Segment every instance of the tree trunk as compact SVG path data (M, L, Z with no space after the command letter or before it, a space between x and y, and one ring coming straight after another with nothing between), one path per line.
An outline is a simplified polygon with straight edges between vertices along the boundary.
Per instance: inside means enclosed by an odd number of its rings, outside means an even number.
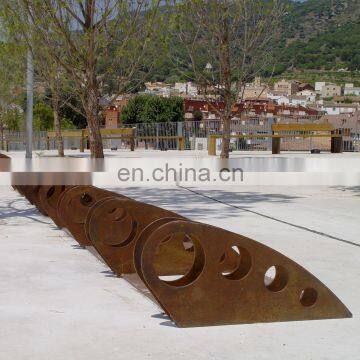
M86 108L86 112L87 120L89 131L90 149L91 157L98 158L104 158L102 139L100 128L99 110L98 99L96 95L96 91L90 91L88 95L88 99Z
M0 137L1 135L0 144L0 150L4 150L4 126L2 122L2 119L0 122Z
M225 104L224 115L222 116L223 126L222 149L220 156L220 158L229 158L230 142L230 137L231 131L230 127L232 115L232 108L233 102L231 84L231 72L229 34L228 16L224 13L223 24L223 29L220 47L220 60L222 83L224 87L224 106ZM228 11L227 7L224 11Z
M87 117L88 119L89 132L90 148L91 157L96 158L104 158L103 146L102 142L102 138L99 125L98 116L91 115Z
M96 71L98 58L96 51L96 45L97 29L94 25L95 21L95 0L87 0L85 3L85 17L84 30L88 38L87 51L87 64L85 74L85 78L87 90L87 95L85 107L85 113L86 113L89 132L90 147L91 157L98 158L104 158L102 139L100 130L99 105L100 97Z
M59 96L57 92L58 91L53 91L52 98L53 109L54 121L54 126L56 137L56 141L58 152L58 156L60 157L64 157L64 144L62 135L60 119L59 112Z
M222 147L221 151L220 158L225 158L225 159L229 158L230 146L230 139L231 127L230 129L231 121L231 114L229 115L225 115L223 119L223 130L222 143Z

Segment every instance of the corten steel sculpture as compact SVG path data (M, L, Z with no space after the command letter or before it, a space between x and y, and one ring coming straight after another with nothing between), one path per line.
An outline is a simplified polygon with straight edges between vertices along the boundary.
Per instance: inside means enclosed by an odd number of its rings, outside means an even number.
M33 186L29 186L15 185L15 189L19 192L19 194L23 196L28 200L30 204L34 205L34 201L33 199L35 195L35 187Z
M11 159L7 155L0 153L0 172L6 172L10 171L11 167Z
M133 257L134 248L138 238L144 229L149 225L159 220L171 218L172 219L181 219L185 220L185 218L175 213L152 205L146 204L128 198L110 197L101 200L91 208L85 223L85 234L94 246L97 251L115 274L119 275L133 273L135 272ZM193 262L194 254L194 249L191 240L185 236L181 235L167 238L163 241L159 247L155 264L160 276L185 274ZM224 266L230 268L236 265L237 257L235 252L231 248L227 255Z
M57 185L52 186L40 186L40 189L38 191L38 195L39 201L43 209L59 228L63 228L65 225L59 217L58 214L58 205L59 199L63 192L64 192L72 186Z
M88 214L92 206L101 199L111 196L116 197L123 197L125 196L91 186L75 186L67 189L59 195L58 204L58 217L60 221L70 232L78 243L82 246L89 246L93 244L86 238L84 225Z
M344 305L325 285L303 268L283 255L266 246L246 237L209 225L193 222L175 213L133 200L112 192L88 186L77 186L65 189L64 188L17 186L18 190L55 219L57 215L81 245L93 244L104 260L115 273L120 274L136 271L144 283L164 310L179 327L202 326L265 322L324 319L352 317L351 313ZM163 275L176 275L168 279L164 279ZM57 207L58 213L54 218L54 208ZM57 206L54 198L58 198Z
M323 319L352 317L351 313L344 305L325 285L303 268L283 255L268 247L246 237L208 225L182 220L173 220L159 226L144 230L135 247L134 259L136 269L141 278L165 311L178 326L182 327L284 321ZM195 249L195 259L191 270L182 278L172 281L161 280L154 266L157 248L163 240L179 232L192 239ZM239 255L238 266L230 272L223 270L224 255L229 248L236 248ZM266 272L273 267L276 271L275 277L271 279L266 277Z
M101 200L93 206L88 215L85 227L85 232L88 238L113 272L120 276L122 274L134 273L135 271L133 260L133 254L136 241L143 229L155 220L168 217L182 219L184 219L175 213L150 205L138 202L130 199L111 197ZM165 243L160 246L160 254L164 259L161 274L164 275L180 273L184 273L191 264L193 260L193 253L190 246L186 251L186 239L179 239L166 239Z
M36 206L42 215L47 216L49 216L48 215L40 200L39 195L39 193L41 186L23 185L17 185L16 188L22 196L23 195L31 204Z

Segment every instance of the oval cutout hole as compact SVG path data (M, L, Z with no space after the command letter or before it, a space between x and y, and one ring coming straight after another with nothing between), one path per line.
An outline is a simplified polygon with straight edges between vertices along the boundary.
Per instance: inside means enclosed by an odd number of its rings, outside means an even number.
M303 306L308 307L312 306L316 303L318 296L317 292L315 289L311 288L307 288L303 290L302 291L300 295L300 302Z
M267 289L273 292L278 292L284 289L286 286L288 282L288 273L286 269L282 266L278 265L272 265L266 272L264 278L264 283Z
M239 280L243 278L250 272L252 264L252 259L250 253L244 248L237 246L233 246L220 257L220 263L223 269L221 273L226 279L233 280Z

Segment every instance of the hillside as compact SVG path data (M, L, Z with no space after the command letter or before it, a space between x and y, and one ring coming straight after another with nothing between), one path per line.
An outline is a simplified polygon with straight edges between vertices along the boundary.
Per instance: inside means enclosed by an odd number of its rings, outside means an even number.
M360 0L309 0L307 1L290 5L289 11L284 21L284 35L280 50L279 65L277 70L278 74L292 67L299 69L314 69L329 70L348 69L353 71L360 70Z
M320 32L306 40L296 40L287 46L283 46L279 63L281 66L280 70L284 70L290 67L294 67L298 69L313 69L332 70L347 69L353 71L360 70L360 20L357 22L348 22L341 25L330 25L324 32Z
M261 75L280 77L295 74L301 74L301 78L312 81L321 78L325 81L343 82L347 78L359 84L360 80L360 0L306 0L302 1L284 0L287 5L287 11L282 24L282 38L276 50L277 58L275 72L272 67ZM154 63L152 80L172 82L179 80L189 80L192 76L190 67L182 68L182 75L174 69L174 64L159 53L156 66ZM174 39L171 45L177 47L180 54L182 45ZM311 73L311 76L306 75Z
M298 40L307 40L331 28L358 21L360 17L360 0L307 0L300 2L292 2L289 6L288 14L284 20L284 29L288 43Z

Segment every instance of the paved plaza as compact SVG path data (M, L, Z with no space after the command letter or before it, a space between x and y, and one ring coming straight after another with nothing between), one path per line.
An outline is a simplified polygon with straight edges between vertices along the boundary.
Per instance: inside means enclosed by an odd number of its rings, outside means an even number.
M308 321L178 329L163 313L158 306L124 279L115 277L103 263L89 251L81 248L66 232L55 227L51 220L43 216L20 195L7 186L0 186L0 359L85 359L330 359L358 359L360 352L360 290L359 286L360 266L360 187L289 186L181 187L172 186L159 188L144 187L110 188L134 199L175 211L191 219L215 225L252 238L277 250L302 265L329 287L352 312L354 318L335 320Z

